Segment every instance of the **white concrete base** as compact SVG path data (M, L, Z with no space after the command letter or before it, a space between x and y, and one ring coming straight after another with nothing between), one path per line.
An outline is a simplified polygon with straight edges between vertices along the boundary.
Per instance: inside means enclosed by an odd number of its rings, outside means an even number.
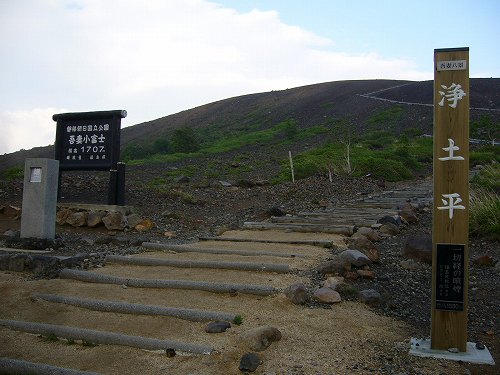
M445 359L449 360L460 361L477 364L481 364L496 365L489 351L486 347L482 350L477 349L475 343L467 342L467 352L462 352L454 353L447 350L435 350L431 349L431 343L430 339L421 339L411 338L409 354L421 357L425 357Z

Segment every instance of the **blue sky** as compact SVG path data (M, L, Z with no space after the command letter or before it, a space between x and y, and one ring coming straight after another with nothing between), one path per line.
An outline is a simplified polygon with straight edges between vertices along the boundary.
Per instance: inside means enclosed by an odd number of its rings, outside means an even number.
M53 113L119 109L126 109L129 115L121 124L128 126L154 119L224 98L258 92L283 89L309 84L350 79L392 79L429 80L433 78L432 62L434 48L470 47L470 77L500 77L498 42L500 38L500 0L453 1L333 0L288 1L268 0L245 1L240 0L0 0L0 124L2 131L0 154L54 143L55 125L51 118Z

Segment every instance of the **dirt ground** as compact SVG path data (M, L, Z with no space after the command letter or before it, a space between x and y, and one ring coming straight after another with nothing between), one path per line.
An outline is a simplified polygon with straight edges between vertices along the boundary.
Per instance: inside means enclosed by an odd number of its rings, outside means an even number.
M264 324L278 328L283 338L259 354L262 362L255 374L465 374L462 364L446 361L420 358L408 355L408 345L413 329L403 322L380 315L362 303L345 301L331 306L297 306L288 301L282 293L266 297L244 294L234 296L192 290L123 288L123 286L86 283L63 279L35 280L28 274L0 272L0 318L41 322L207 345L216 349L215 355L192 355L180 353L170 359L163 353L112 345L86 346L79 344L70 345L66 340L53 341L33 335L0 328L0 356L107 374L240 374L238 367L241 356L248 351L240 338L241 333ZM139 278L183 279L270 285L282 289L295 282L310 282L297 271L306 269L329 256L329 249L312 246L299 245L203 242L194 246L300 253L307 257L294 259L265 257L215 256L186 253L147 252L139 256L175 259L213 259L236 261L288 262L296 272L285 274L223 270L188 269L165 267L145 267L108 264L96 272L105 274ZM191 322L169 317L155 317L90 311L85 309L32 299L33 293L47 293L144 304L212 310L243 315L243 325L233 325L227 332L218 334L205 333L205 322ZM295 237L303 239L332 239L333 235L293 234L274 234L276 239ZM251 232L229 232L226 236L249 237ZM344 244L340 237L333 236L338 245ZM264 232L256 232L262 237Z

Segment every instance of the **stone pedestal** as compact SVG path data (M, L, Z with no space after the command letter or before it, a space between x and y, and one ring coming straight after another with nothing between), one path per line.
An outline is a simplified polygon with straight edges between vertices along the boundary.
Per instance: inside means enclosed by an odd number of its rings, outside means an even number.
M26 159L25 166L22 208L21 231L21 238L29 238L54 239L55 235L57 195L59 170L59 163L56 159Z

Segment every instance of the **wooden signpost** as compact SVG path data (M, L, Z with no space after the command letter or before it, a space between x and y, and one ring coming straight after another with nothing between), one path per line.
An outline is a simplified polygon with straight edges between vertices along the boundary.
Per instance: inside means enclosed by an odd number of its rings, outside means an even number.
M468 234L469 188L468 184L469 162L469 48L456 48L452 49L435 49L434 54L434 147L433 175L434 183L433 235L431 330L431 349L445 350L456 348L461 352L467 352L467 330L468 260Z

